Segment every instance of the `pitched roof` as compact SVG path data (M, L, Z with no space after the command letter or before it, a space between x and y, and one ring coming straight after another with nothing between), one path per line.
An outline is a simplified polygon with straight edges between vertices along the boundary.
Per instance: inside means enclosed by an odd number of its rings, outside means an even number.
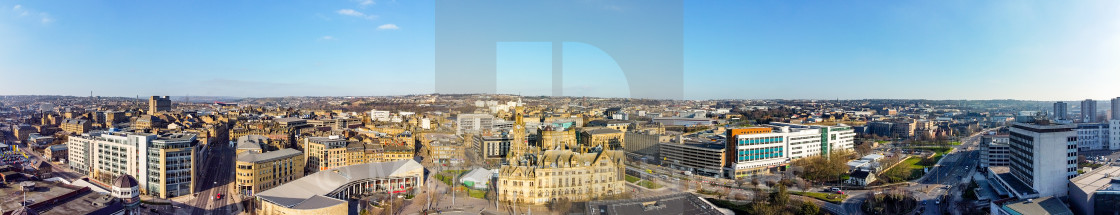
M238 140L236 149L241 150L262 150L260 143L267 143L268 139L267 137L260 135L244 135L246 136L239 137Z
M289 148L279 150L262 153L251 152L244 152L237 154L236 160L240 162L263 162L295 156L301 155L303 153L301 151Z

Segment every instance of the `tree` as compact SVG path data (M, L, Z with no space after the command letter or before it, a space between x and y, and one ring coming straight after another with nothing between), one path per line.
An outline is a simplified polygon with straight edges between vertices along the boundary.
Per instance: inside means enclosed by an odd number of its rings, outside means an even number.
M798 213L798 214L803 215L815 215L820 214L820 207L817 205L811 202L802 202L802 204Z
M867 142L863 142L865 143L860 144L855 147L855 150L861 157L870 154L872 151L872 146L871 148L872 143Z
M800 177L810 181L821 182L826 182L839 180L840 176L848 171L847 163L854 155L851 151L840 150L838 151L833 151L827 155L810 157L797 160L792 163L793 166L802 168L804 170L800 173Z
M770 194L770 201L772 205L781 206L786 206L790 202L790 198L785 185L781 184L778 184L774 192Z
M799 178L795 178L794 183L795 181L796 186L802 190L808 190L811 186L811 184L807 181L803 179Z

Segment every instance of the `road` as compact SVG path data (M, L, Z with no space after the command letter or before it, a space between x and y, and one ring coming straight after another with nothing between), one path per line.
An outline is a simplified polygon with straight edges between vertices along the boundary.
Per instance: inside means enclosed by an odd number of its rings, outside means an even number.
M962 186L969 176L975 172L979 161L979 155L978 146L981 135L991 130L985 130L964 138L961 145L955 146L953 151L942 158L929 172L906 187L906 190L915 193L924 214L932 215L937 214L944 214L940 211L947 211L953 214L959 214L959 210L956 210L956 203L961 199L960 195L967 186ZM842 205L847 214L863 214L860 207L870 196L872 191L866 190L848 190L850 197L844 201ZM950 201L937 203L948 194L954 194Z
M55 177L59 177L67 180L72 182L86 176L69 169L69 165L63 164L58 164L52 163L42 158L43 157L33 150L25 150L25 151L29 157L29 161L46 161L52 166L52 175ZM21 146L21 148L26 149L26 146ZM28 163L34 163L30 162Z
M233 182L234 150L230 143L212 143L204 149L201 153L204 160L203 164L196 168L196 172L199 172L198 180L196 180L196 190L200 190L195 198L188 203L193 206L192 215L220 214L232 214L233 206L234 202L230 200L232 195L236 195L236 193L231 193L231 183ZM218 194L223 194L221 199L214 198Z
M977 150L981 135L987 133L987 130L974 134L963 140L961 145L955 147L954 151L946 156L928 173L907 189L917 193L921 205L924 209L924 214L945 214L941 211L946 211L952 214L959 214L956 203L961 199L960 195L967 186L965 182L976 170L979 160L979 152ZM952 194L952 196L946 197L948 194ZM947 199L949 201L938 201Z

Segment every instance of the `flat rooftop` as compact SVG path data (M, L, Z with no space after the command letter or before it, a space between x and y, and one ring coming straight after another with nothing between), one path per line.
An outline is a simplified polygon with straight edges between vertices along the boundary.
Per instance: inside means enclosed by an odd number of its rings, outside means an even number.
M1080 189L1091 195L1094 191L1107 189L1111 187L1113 178L1120 177L1120 167L1116 166L1102 166L1098 168L1071 179L1070 182L1077 186Z
M88 214L112 206L110 200L107 196L90 191L87 191L72 198L67 199L60 202L33 209L43 215L54 214L63 215ZM34 181L36 188L31 192L26 192L26 199L35 203L46 201L81 189L81 187L71 186L58 182ZM0 204L6 213L21 207L20 203L24 197L18 182L14 183L9 183L5 186L0 186L0 196L8 196L0 201Z
M1037 191L1017 178L1012 175L1008 167L1000 166L994 167L989 167L990 171L992 171L1001 180L1005 182L1010 186L1007 188L1012 190L1012 192L1018 193L1029 196L1030 195L1036 195L1039 193Z
M1022 200L1007 203L1001 206L1005 210L1011 210L1020 214L1043 215L1073 215L1072 211L1060 199L1051 197L1043 197L1041 198Z
M650 215L659 214L717 215L723 215L715 206L693 194L689 193L677 193L667 195L634 199L622 200L598 201L587 202L586 210L586 214L591 215L626 214L646 214Z

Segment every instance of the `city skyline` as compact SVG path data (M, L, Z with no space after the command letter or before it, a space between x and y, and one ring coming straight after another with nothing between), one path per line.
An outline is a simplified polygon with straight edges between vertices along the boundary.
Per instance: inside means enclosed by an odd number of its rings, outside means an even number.
M744 2L687 2L683 2L683 99L1009 99L1050 101L1107 100L1119 89L1108 80L1120 80L1120 52L1120 3L1103 1L1068 3L1031 2L933 3L917 2L808 4ZM89 95L131 97L135 95L185 95L251 97L312 96L379 96L433 93L434 1L351 1L266 4L235 2L228 4L130 2L124 5L101 2L52 3L46 2L0 1L0 80L0 95ZM588 59L592 62L564 70L573 74L596 75L620 72L603 52L592 46L566 49L565 59ZM585 91L567 90L565 96L625 97L612 88L592 86ZM624 14L630 9L624 0L619 4L592 5ZM499 69L530 72L537 65L503 64ZM542 56L526 55L508 59L515 62L532 62ZM533 90L492 93L535 95ZM602 80L587 82L602 86Z

